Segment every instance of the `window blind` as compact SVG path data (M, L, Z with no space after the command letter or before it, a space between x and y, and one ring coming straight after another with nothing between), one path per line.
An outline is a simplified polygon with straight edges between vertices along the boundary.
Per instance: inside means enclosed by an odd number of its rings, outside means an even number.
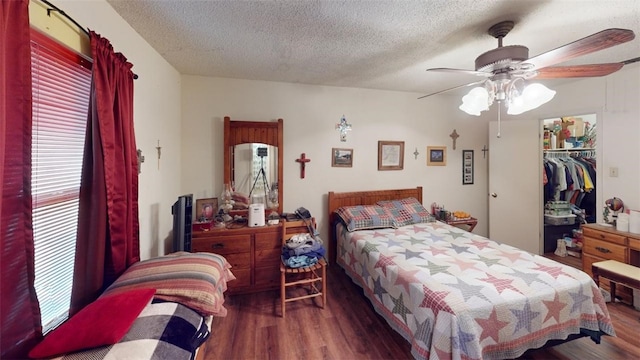
M72 51L32 29L32 41L31 45L33 94L32 179L33 212L32 216L35 252L35 287L41 310L43 333L50 331L68 318L71 297L77 228L79 193L91 79L90 62Z

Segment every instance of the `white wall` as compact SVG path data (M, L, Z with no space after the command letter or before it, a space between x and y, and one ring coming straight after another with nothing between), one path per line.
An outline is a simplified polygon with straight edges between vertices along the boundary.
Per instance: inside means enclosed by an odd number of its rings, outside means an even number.
M418 94L214 78L183 76L183 192L192 192L198 197L216 197L222 188L222 119L226 114L237 120L272 120L281 117L285 120L284 209L288 212L305 205L319 219L320 227L326 236L326 192L331 191L347 191L407 187L420 185L424 187L424 203L439 202L452 210L459 209L469 211L480 220L476 233L487 235L487 168L481 150L487 142L488 121L496 119L496 108L481 117L469 116L458 110L459 96L445 96L416 100ZM631 208L640 209L640 144L639 65L631 65L609 77L584 80L553 86L558 93L555 99L543 107L516 117L504 116L505 121L538 121L545 118L584 113L598 113L598 203L611 196L621 197ZM377 171L377 144L378 140L405 140L405 166L403 171ZM475 185L461 186L461 149L475 149ZM330 164L331 147L354 148L354 168L333 168ZM428 145L447 145L447 167L426 167L425 152ZM346 143L341 143L335 125L343 114L353 126ZM312 161L308 163L306 179L299 178L299 164L294 161L303 151ZM460 136L456 151L452 151L450 134L455 127ZM619 169L619 178L608 177L608 169L613 166ZM412 154L417 146L420 153L416 161Z
M163 255L170 247L170 235L172 228L171 206L180 193L181 169L180 157L181 107L180 95L181 87L179 73L170 65L116 13L105 0L90 0L78 1L58 0L54 3L82 25L109 39L115 51L123 53L133 65L133 72L140 76L134 83L134 118L137 147L142 150L145 158L139 180L140 249L142 259ZM159 169L156 148L158 139L162 148Z
M485 143L488 124L457 110L459 98L417 99L420 94L372 90L189 76L182 76L182 152L183 169L182 192L192 193L198 198L220 196L223 179L223 116L238 120L267 121L284 118L284 211L292 211L301 206L307 207L317 219L323 236L327 236L327 192L332 191L370 190L424 186L423 200L426 205L435 202L442 203L452 210L465 210L480 217L476 233L486 233L486 162L480 150ZM404 169L400 171L377 171L377 144L378 140L405 141ZM462 186L462 149L475 149L475 184ZM333 147L354 149L354 162L352 168L331 167L331 151ZM447 166L426 166L426 146L447 146ZM334 128L343 114L352 126L352 131L347 134L347 142L339 142L339 132ZM312 161L307 163L305 180L300 178L300 166L295 160L303 153ZM454 128L459 135L456 150L452 150L452 140L449 136ZM413 154L416 147L420 153L416 160Z

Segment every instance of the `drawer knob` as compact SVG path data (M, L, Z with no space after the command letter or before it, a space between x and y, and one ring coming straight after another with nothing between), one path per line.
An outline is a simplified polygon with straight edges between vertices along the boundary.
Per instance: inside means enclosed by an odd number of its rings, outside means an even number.
M222 243L215 243L217 244L212 244L211 247L213 249L220 249L224 247L224 244Z
M605 237L605 235L604 234L600 234L600 236L603 240Z
M595 249L603 253L610 253L611 251L609 249L601 247L596 247Z

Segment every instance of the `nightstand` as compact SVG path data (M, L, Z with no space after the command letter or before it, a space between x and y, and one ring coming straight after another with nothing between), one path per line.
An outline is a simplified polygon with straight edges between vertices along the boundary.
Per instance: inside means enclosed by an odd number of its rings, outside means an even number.
M453 220L443 221L446 223L450 225L458 227L463 226L465 226L469 229L465 229L471 233L477 224L478 220L472 217L468 219L458 220Z

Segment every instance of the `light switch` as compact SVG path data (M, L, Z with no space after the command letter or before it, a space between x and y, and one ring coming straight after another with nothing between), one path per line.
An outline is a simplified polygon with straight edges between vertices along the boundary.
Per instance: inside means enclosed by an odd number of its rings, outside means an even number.
M609 170L609 176L612 177L618 177L618 168L616 167L610 167Z

